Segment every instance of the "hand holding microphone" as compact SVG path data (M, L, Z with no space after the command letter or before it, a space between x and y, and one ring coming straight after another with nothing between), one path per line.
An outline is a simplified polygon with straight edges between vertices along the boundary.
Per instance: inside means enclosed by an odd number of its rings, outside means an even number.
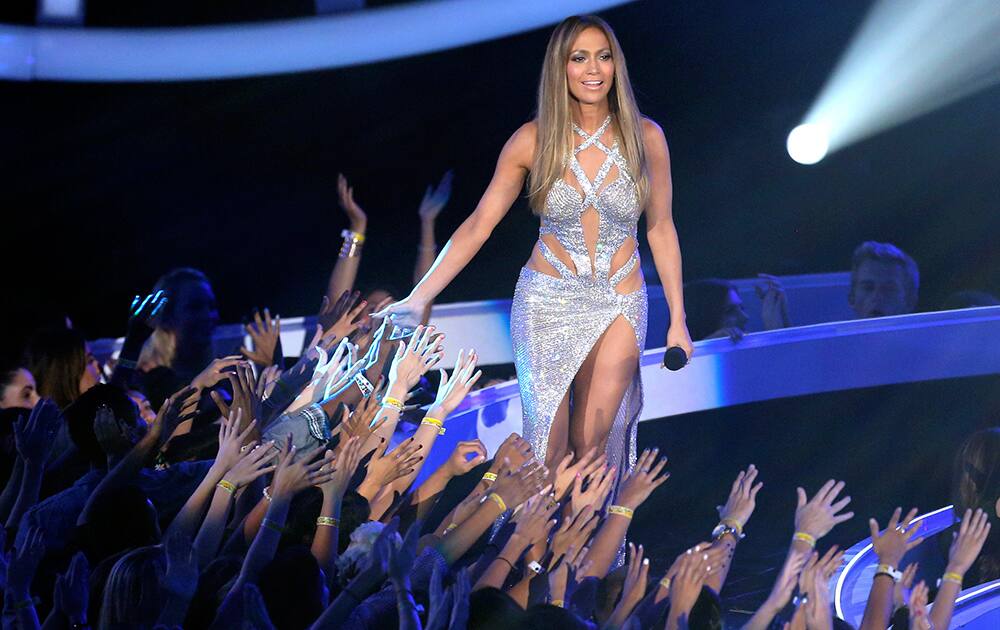
M684 367L688 362L688 356L684 349L678 346L673 346L666 349L663 358L663 366L672 371L677 371Z

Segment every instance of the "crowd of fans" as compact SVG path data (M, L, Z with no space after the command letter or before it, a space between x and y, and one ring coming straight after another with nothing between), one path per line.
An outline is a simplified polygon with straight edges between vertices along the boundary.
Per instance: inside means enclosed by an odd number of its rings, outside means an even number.
M354 290L367 219L342 177L339 196L350 223L312 334L296 359L286 359L280 342L280 320L264 310L246 328L253 343L236 354L212 346L218 316L210 280L196 269L176 269L165 274L147 297L134 300L118 360L103 368L73 328L40 331L27 342L23 359L0 370L0 464L5 482L0 502L4 628L133 628L719 628L722 623L720 593L763 485L753 464L739 473L719 510L719 525L678 556L663 575L651 575L647 551L627 541L632 517L669 477L658 449L646 450L615 494L603 453L572 453L548 466L517 433L509 436L491 458L480 440L459 442L445 463L413 484L460 401L483 380L474 350L462 351L452 372L435 369L445 348L446 334L425 323L408 332L371 316L396 293L387 287ZM1000 514L1000 431L975 434L959 455L955 483L957 524L941 582L916 581L917 566L900 567L904 554L920 543L914 511L895 510L883 528L872 518L870 532L879 563L861 628L883 630L891 621L922 630L947 627L963 580L1000 578L990 520ZM796 509L785 524L791 541L769 596L745 625L751 630L776 626L828 630L845 623L833 617L827 582L841 564L843 552L821 541L837 525L853 517L843 483L830 480L811 496L800 487ZM450 193L450 174L427 192L420 206L422 237L414 277L420 278L435 259L434 222ZM863 274L883 246L865 243L856 253L851 299L860 315L891 314ZM781 284L767 276L761 294L775 327L789 325ZM905 266L898 307L912 309L917 288L916 266ZM725 311L736 328L747 319L738 304ZM402 416L413 419L413 434L399 440Z

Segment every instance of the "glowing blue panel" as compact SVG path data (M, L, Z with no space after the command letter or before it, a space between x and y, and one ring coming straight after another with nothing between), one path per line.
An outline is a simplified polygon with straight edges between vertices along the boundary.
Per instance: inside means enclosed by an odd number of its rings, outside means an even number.
M571 14L592 12L627 3L632 0L456 0L438 0L348 13L271 22L183 28L130 29L60 28L0 26L0 78L78 81L163 81L217 79L320 70L376 62L444 50L516 34L555 23Z

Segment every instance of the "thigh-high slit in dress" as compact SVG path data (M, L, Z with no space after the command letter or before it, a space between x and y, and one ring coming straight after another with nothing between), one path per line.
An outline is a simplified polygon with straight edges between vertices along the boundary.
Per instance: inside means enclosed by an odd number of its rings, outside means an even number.
M512 303L511 332L523 411L523 433L539 459L545 459L550 431L556 412L588 354L608 327L621 315L631 324L640 356L645 344L647 317L647 299L645 283L637 290L623 295L615 290L639 262L637 247L622 268L611 273L612 256L631 238L634 244L639 214L636 189L616 140L609 149L600 139L611 121L610 116L592 136L574 124L574 131L585 139L575 149L568 165L584 192L583 196L561 177L548 193L538 246L542 255L559 274L559 278L527 267L521 270ZM635 465L637 424L643 399L639 366L620 403L606 444L607 464L618 467L612 497L616 496L622 476ZM599 214L599 228L593 266L584 238L582 213L593 206ZM593 145L607 155L593 182L589 180L575 155ZM540 237L547 234L554 236L570 256L577 273L561 261ZM618 177L602 189L602 184L613 166L618 166Z

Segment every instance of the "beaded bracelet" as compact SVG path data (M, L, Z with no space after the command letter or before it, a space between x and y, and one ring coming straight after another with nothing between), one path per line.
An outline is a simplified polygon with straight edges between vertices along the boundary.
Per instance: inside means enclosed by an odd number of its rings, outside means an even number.
M942 580L944 582L951 582L957 584L961 587L963 580L963 576L955 572L948 572L943 575Z
M227 480L223 479L217 483L217 487L218 487L226 491L230 494L233 494L236 490L236 486L231 482Z
M492 482L496 482L497 480L497 473L488 472L483 475L482 479L486 481Z
M437 427L438 433L440 435L444 435L446 430L443 426L443 421L439 419L431 417L424 417L421 422L421 425L427 425Z
M816 544L816 539L811 535L805 532L796 532L793 536L793 541L800 541L808 544L811 548L815 548Z
M629 519L632 519L635 511L630 508L618 505L610 505L607 510L608 515L614 514L623 516Z
M272 496L270 494L269 490L269 486L264 488L262 492L263 498L269 502L269 504L272 500Z
M316 524L320 526L334 527L335 528L339 526L339 522L337 518L331 517L321 516L317 518Z
M507 511L507 507L504 501L500 495L496 493L490 493L487 498L495 502L503 513Z

